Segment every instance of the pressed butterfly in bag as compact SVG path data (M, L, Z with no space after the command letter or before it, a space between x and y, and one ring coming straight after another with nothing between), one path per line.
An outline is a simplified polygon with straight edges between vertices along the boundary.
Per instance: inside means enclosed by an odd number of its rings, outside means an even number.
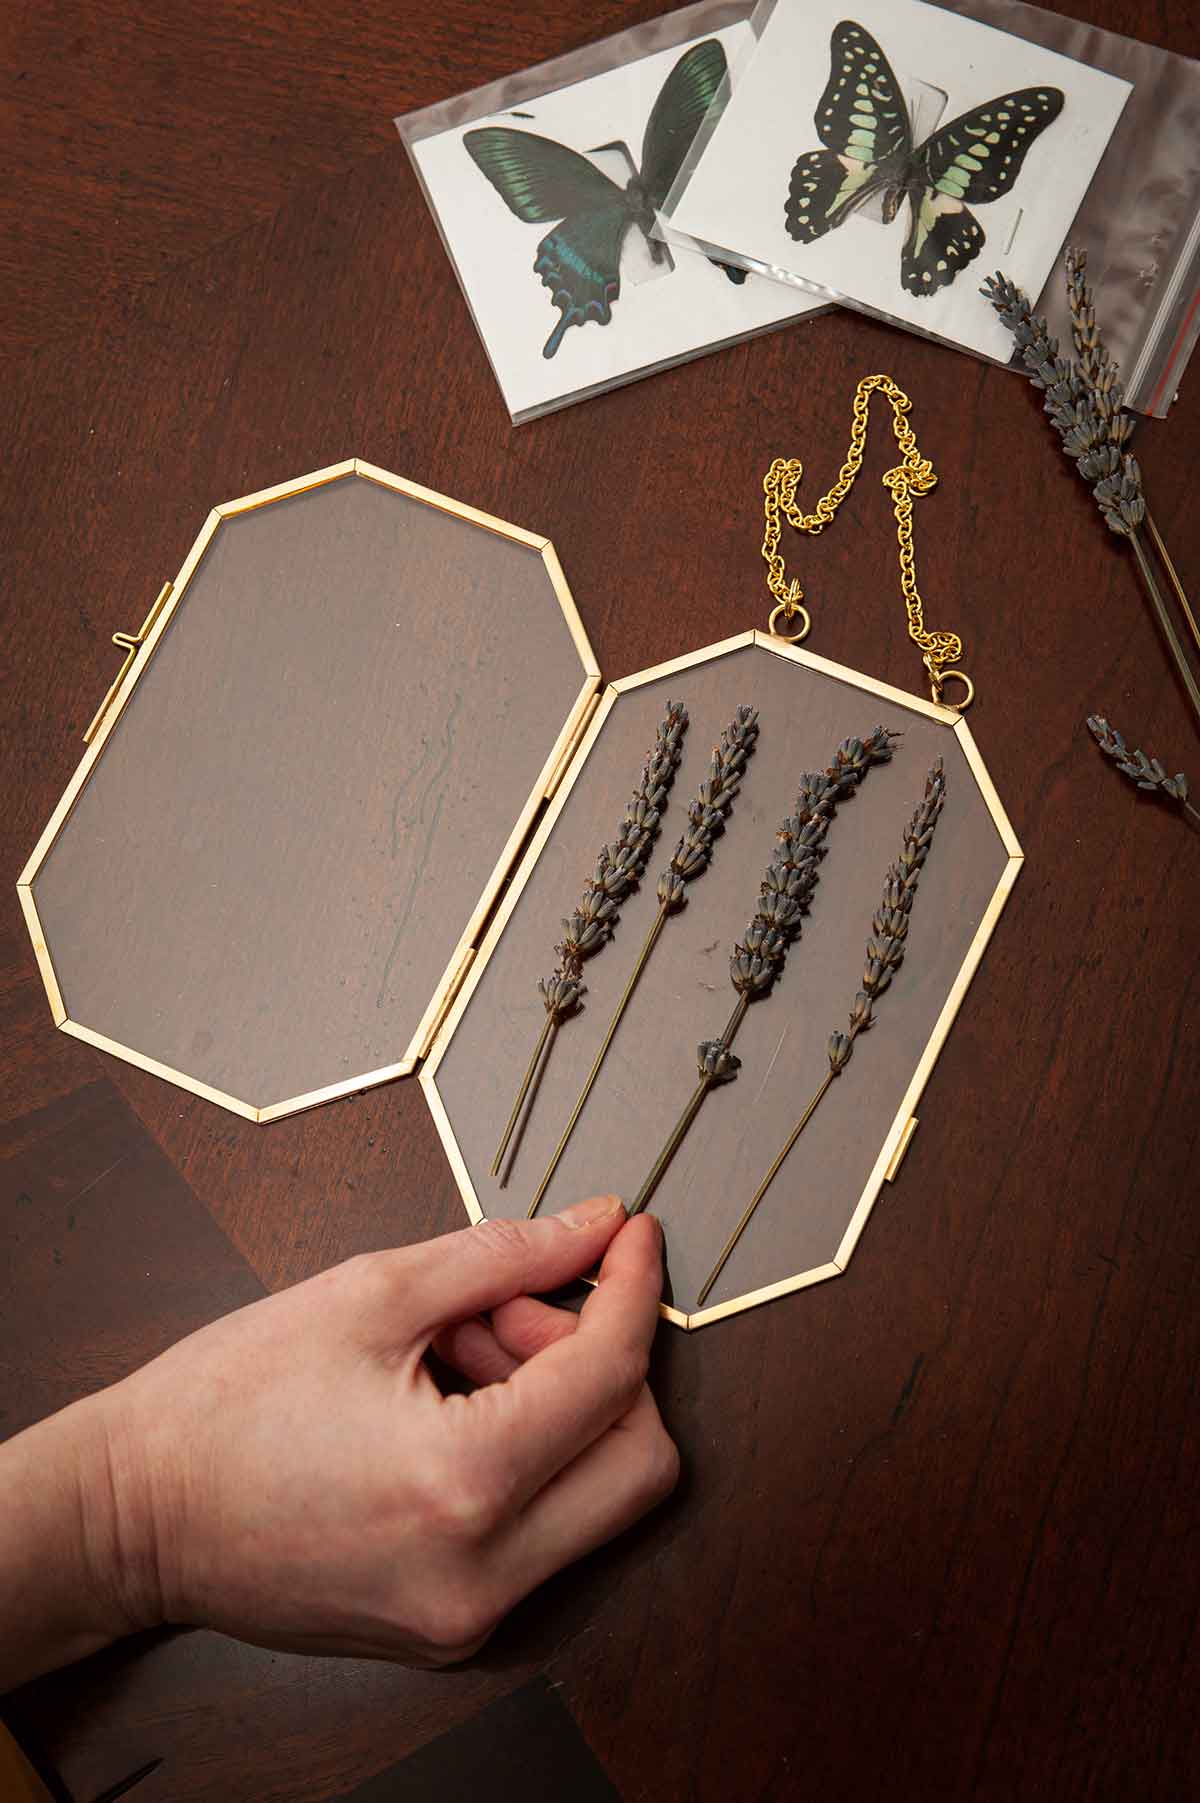
M899 84L879 44L863 26L847 19L834 27L831 39L831 73L813 120L825 149L804 153L793 168L785 217L788 233L800 243L811 243L844 223L870 196L881 193L884 224L891 224L906 196L910 207L909 229L901 254L900 276L903 289L916 296L928 295L949 284L981 251L987 235L967 207L993 201L1011 191L1030 147L1063 110L1064 94L1048 84L1008 92L957 117L917 145Z
M711 38L690 48L673 67L654 104L645 129L640 167L623 189L580 153L546 137L506 127L484 127L465 132L463 142L471 157L516 217L526 224L560 223L539 242L533 266L562 316L543 348L545 358L554 357L568 328L592 320L606 326L620 291L619 256L626 233L634 225L643 232L656 263L668 254L662 242L651 235L658 209L662 206L696 134L728 71L721 42ZM746 272L718 263L732 282L742 283Z

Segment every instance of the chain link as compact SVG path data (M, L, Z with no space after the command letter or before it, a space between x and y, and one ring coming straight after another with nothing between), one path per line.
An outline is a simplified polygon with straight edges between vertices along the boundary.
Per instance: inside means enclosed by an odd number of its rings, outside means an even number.
M950 631L925 631L922 600L917 586L912 534L912 496L927 494L938 481L929 461L922 458L907 417L912 402L889 376L875 373L860 380L855 391L849 448L836 481L807 515L796 503L796 492L804 469L800 460L775 458L763 481L765 529L761 550L767 566L767 584L777 604L772 621L782 612L785 622L801 612L804 592L797 578L788 579L779 545L783 516L799 532L816 536L831 522L862 468L871 394L879 389L892 405L894 433L902 461L883 475L882 482L892 495L899 551L900 584L906 608L909 635L921 650L935 700L941 701L943 681L952 676L964 681L968 694L960 706L967 706L974 690L966 673L951 669L962 653L962 638Z

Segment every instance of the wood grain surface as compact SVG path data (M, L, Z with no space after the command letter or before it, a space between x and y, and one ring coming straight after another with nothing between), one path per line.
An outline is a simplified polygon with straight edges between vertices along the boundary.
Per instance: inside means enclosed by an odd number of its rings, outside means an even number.
M961 628L981 697L971 721L1028 863L928 1090L920 1133L845 1277L690 1337L660 1333L653 1381L686 1465L680 1492L655 1518L531 1598L470 1671L436 1674L272 1655L201 1632L148 1636L8 1698L8 1720L80 1800L160 1756L136 1798L306 1803L351 1788L542 1670L628 1803L878 1799L1177 1803L1197 1791L1198 1294L1196 835L1102 764L1082 724L1105 710L1139 743L1195 773L1197 740L1128 565L1053 442L1031 391L1012 375L848 314L800 325L512 431L389 117L646 17L639 4L493 12L474 0L424 7L66 0L4 11L3 266L8 481L3 515L5 692L0 865L14 881L77 760L80 734L115 670L110 631L135 627L213 503L355 454L552 535L605 673L635 670L764 620L759 482L772 455L803 455L815 480L837 470L857 376L882 367L912 395L919 442L942 478L917 515L919 576L936 622ZM0 1432L112 1379L200 1321L357 1251L449 1229L462 1210L418 1086L406 1082L260 1129L54 1032L12 889L0 915ZM913 688L881 473L891 459L877 428L858 489L803 562L818 652ZM1200 587L1193 490L1200 420L1194 374L1172 416L1137 439L1156 516L1193 590ZM1199 48L1184 0L1074 0L1064 9L1184 52Z

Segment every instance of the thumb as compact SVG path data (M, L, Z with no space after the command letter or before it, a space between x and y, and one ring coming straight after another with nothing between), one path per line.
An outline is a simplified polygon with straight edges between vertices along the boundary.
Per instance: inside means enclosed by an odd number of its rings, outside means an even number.
M421 1334L466 1318L520 1296L547 1291L583 1274L597 1263L627 1218L621 1199L607 1195L577 1203L556 1216L526 1220L494 1218L399 1253L405 1261L403 1304L413 1330Z

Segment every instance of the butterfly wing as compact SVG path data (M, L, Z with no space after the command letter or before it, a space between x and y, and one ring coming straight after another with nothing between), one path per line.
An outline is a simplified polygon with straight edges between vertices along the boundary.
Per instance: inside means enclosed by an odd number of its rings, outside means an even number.
M613 187L613 198L603 205L568 217L539 243L533 268L550 291L552 303L563 315L543 348L543 357L553 358L568 328L594 320L606 326L620 291L619 267L621 244L633 216L623 192Z
M539 242L533 266L563 316L542 350L546 358L555 356L567 328L593 319L606 325L619 292L620 245L635 212L624 191L580 154L552 140L531 133L500 127L486 127L466 132L463 142L472 158L517 218L531 224L562 222Z
M641 177L653 207L662 208L698 130L718 94L727 74L727 60L721 42L712 38L692 47L674 65L656 100L647 123L643 141ZM747 271L711 257L707 259L737 286L745 282Z
M901 256L901 284L913 296L929 295L953 281L956 275L980 254L987 237L973 214L961 202L926 186L910 196L910 227Z
M887 166L900 173L912 150L912 135L907 109L891 66L875 38L855 21L846 20L834 27L830 48L830 76L813 119L825 149L804 153L793 167L786 210L787 232L799 242L812 242L840 224L852 210L891 179Z
M563 219L568 214L611 204L623 191L583 156L556 141L527 132L503 127L485 127L465 132L463 142L470 156L517 218L531 225Z
M911 195L911 226L901 260L901 284L913 295L927 295L952 282L958 272L981 252L986 235L967 207L999 199L1013 188L1030 147L1063 110L1064 94L1056 87L1032 87L1003 96L967 112L933 134L915 153L920 180Z
M725 51L719 40L710 39L691 47L674 65L653 106L644 133L641 169L642 178L653 205L659 209L666 199L698 131L728 72Z

